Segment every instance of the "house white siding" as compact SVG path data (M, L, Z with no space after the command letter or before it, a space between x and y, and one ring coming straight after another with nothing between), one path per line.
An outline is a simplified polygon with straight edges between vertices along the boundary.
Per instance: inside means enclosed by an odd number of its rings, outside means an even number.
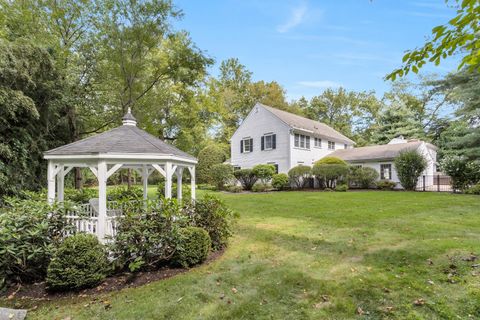
M261 107L255 106L231 138L231 163L234 167L245 168L251 168L259 164L277 164L279 172L288 172L290 165L289 159L290 141L290 130L289 126L265 109ZM276 135L276 148L271 150L261 150L261 137L270 133ZM253 148L252 152L241 152L241 139L251 138L253 141Z

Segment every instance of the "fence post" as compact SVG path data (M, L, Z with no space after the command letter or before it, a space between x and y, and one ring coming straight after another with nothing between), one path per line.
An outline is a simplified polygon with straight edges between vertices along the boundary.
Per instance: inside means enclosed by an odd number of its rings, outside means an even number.
M437 191L440 192L440 175L437 175Z
M426 177L424 174L422 178L423 178L423 191L426 191Z

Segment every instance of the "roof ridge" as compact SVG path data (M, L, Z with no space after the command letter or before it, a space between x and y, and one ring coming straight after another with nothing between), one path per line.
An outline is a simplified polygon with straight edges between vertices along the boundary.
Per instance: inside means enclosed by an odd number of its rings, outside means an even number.
M324 123L317 120L314 120L300 115L290 112L276 108L261 103L257 103L274 115L279 119L290 127L295 128L290 124L284 120L279 117L276 113L274 112L286 113L284 114L290 115L312 122L312 123L327 127L335 132L345 139L354 143L356 143L354 141L343 134L334 128L329 125ZM322 134L323 136L328 137L335 139L335 137L333 137L327 134ZM274 109L275 111L273 111L270 109Z

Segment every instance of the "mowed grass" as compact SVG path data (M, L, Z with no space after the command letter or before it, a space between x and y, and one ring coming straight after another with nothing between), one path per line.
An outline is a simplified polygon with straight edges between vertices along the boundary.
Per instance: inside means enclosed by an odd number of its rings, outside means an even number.
M172 278L140 287L102 295L92 302L92 297L68 299L48 302L20 302L39 307L30 313L28 319L175 319L467 319L480 319L480 268L471 267L477 262L463 261L472 254L480 255L480 197L434 193L385 192L278 192L265 194L219 194L240 216L236 233L224 255L216 261ZM105 308L101 300L109 300L111 308Z

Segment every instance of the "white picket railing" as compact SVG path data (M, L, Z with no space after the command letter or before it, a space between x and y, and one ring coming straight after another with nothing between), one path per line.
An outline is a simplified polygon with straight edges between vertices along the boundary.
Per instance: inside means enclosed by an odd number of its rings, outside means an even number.
M94 207L89 203L78 205L67 212L66 218L68 222L74 226L76 232L83 232L93 234L98 236L98 214ZM122 211L117 202L111 201L113 202L107 202L107 214L105 236L113 236L116 234L117 224L117 217L122 216Z

